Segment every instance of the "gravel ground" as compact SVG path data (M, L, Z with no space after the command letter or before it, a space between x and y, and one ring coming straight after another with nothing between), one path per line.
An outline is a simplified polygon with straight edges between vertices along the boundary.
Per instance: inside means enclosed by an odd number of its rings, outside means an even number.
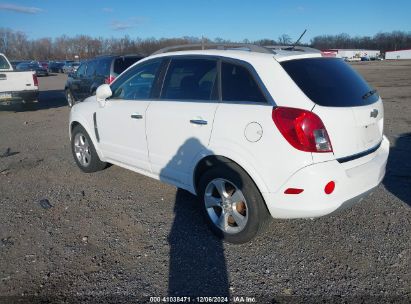
M0 302L57 303L85 302L118 303L150 302L150 297L185 296L227 296L232 302L242 295L255 303L321 302L378 303L396 302L409 303L411 296L410 272L411 236L411 61L395 62L384 61L353 64L378 91L385 101L385 132L392 143L386 178L373 195L354 207L335 215L311 220L274 220L267 231L252 242L244 245L230 245L217 240L208 230L200 215L199 202L187 192L115 166L94 174L84 174L76 167L70 151L67 127L69 110L61 90L65 81L64 74L40 78L41 93L39 103L27 110L18 106L0 107L0 216ZM190 298L206 302L217 299Z

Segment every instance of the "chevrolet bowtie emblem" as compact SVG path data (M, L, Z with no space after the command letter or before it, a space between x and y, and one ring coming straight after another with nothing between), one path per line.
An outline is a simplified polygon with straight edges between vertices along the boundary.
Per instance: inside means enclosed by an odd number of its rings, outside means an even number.
M378 110L377 109L373 109L370 113L370 117L376 118L378 115Z

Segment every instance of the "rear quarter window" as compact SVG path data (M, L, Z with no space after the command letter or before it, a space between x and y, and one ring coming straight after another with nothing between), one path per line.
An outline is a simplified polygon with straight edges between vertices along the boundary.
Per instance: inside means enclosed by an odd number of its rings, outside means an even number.
M359 73L341 59L337 58L307 58L280 62L283 68L303 92L315 103L322 106L337 107L346 107L361 106L371 104L375 102L379 99L378 93L365 81Z
M10 66L7 61L3 56L0 56L0 69L10 69Z

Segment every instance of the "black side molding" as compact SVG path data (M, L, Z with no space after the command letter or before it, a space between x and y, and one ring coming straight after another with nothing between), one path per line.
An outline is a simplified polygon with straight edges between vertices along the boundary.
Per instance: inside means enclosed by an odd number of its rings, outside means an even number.
M381 146L382 140L381 142L372 148L371 148L367 150L350 156L339 158L336 160L340 163L343 163L347 162L363 157L376 151Z
M98 143L100 140L98 130L96 116L96 112L94 112L93 115L94 128L95 134L97 141Z

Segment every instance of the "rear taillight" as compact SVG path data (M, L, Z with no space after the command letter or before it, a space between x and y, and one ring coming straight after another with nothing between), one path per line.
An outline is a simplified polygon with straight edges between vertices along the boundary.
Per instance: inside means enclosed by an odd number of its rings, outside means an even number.
M309 111L295 108L279 107L273 109L272 114L272 119L281 133L290 144L295 148L302 151L311 152L331 152L333 151L329 137L325 127L320 118L315 114Z
M105 79L105 83L107 84L111 84L115 79L115 77L111 75Z
M32 76L33 78L34 86L38 86L38 79L36 75L34 73Z

